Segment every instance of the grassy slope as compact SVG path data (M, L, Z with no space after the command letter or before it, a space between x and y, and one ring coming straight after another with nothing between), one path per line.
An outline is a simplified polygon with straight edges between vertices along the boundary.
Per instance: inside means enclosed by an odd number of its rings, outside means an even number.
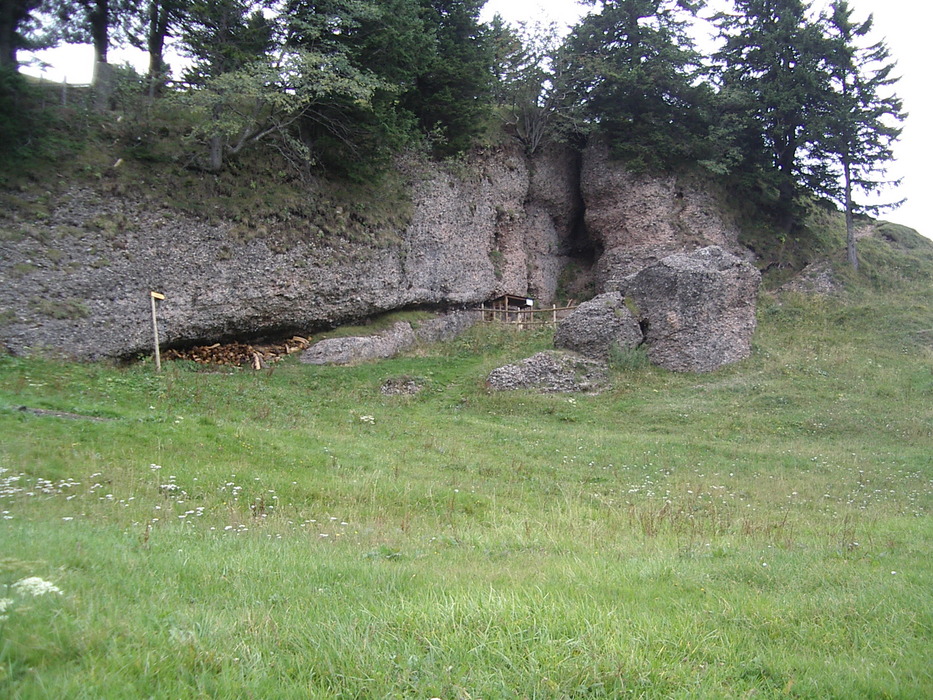
M178 362L156 377L150 364L122 368L0 357L0 596L14 600L0 626L0 697L484 697L931 697L929 657L933 619L933 377L931 247L891 226L862 245L864 267L838 299L764 296L753 357L709 375L679 375L648 367L615 373L615 389L598 397L486 393L482 382L489 369L548 345L549 337L483 328L460 340L387 361L350 369L283 364L270 372L207 373ZM25 576L42 576L64 592L31 599L2 589ZM385 397L378 390L385 378L421 376L428 388L416 397ZM19 405L109 418L99 422L42 416L15 410Z

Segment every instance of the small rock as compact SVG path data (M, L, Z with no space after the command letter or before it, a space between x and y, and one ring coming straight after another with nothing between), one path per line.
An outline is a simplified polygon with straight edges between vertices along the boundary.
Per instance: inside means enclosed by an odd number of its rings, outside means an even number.
M569 393L574 392L597 393L608 387L608 368L605 363L585 357L576 353L561 351L544 351L518 362L495 369L488 375L487 385L491 390L501 391L521 389L533 389L543 393Z

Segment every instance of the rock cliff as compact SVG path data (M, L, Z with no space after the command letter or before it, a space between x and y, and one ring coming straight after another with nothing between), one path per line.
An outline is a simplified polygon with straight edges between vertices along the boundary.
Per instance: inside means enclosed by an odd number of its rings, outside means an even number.
M738 253L737 228L725 217L714 192L698 182L633 175L607 158L605 149L592 145L581 154L557 145L527 159L518 148L503 147L479 153L460 166L421 162L404 165L411 179L413 215L398 240L377 245L300 240L286 247L262 237L238 243L231 222L209 222L140 200L103 194L91 184L73 184L41 220L16 219L0 229L0 343L16 354L48 350L83 359L127 357L151 351L150 289L167 295L159 310L161 342L168 346L314 330L400 308L473 306L505 293L528 295L550 304L561 291L588 287L598 293L611 283L672 252L715 244ZM118 234L89 224L104 214L126 222Z

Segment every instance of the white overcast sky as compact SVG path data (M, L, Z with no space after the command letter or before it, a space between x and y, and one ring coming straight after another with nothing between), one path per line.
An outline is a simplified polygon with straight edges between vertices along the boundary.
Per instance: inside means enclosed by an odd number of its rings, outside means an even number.
M873 13L875 20L875 39L885 38L898 65L900 80L895 91L904 101L908 116L901 139L895 149L896 162L889 168L888 177L903 180L899 187L884 194L883 201L908 200L899 208L880 217L907 225L933 239L933 193L928 191L929 171L933 158L933 84L929 74L930 39L928 30L933 24L933 4L927 0L849 0L858 22ZM573 0L488 0L482 16L487 21L497 12L508 22L531 21L554 21L561 25L571 25L589 8ZM74 84L90 82L93 62L90 46L61 48L43 53L43 59L52 66L42 71L33 67L24 70L36 75L42 72L47 79L59 82L65 79ZM114 50L109 57L113 64L128 60L144 71L147 60L138 52ZM828 5L828 0L814 0L816 8Z

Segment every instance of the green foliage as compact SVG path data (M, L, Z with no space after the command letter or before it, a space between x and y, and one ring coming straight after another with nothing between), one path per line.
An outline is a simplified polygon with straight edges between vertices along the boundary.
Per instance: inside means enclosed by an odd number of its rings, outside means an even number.
M565 65L560 54L560 36L556 24L529 23L520 25L517 31L506 25L497 14L491 23L488 36L493 55L494 94L506 131L521 143L528 155L533 155L545 141L556 136L559 116L566 106L561 104L560 96L562 87L560 72Z
M617 345L613 345L610 349L609 358L609 365L614 370L624 372L629 372L643 370L650 366L650 361L644 346L640 346L633 348L622 348Z
M202 85L227 73L239 70L252 63L263 59L271 48L272 28L260 9L246 0L194 0L186 13L181 40L181 51L194 62L184 73L184 80L195 85Z
M73 103L65 108L53 108L61 99L61 86L32 83L17 72L0 67L0 183L19 180L25 171L37 165L53 163L58 160L66 160L87 145L88 129L83 96L76 98L75 91L71 92Z
M858 69L853 62L853 32L867 31L868 24L857 30L850 24L848 9L838 5L831 16L811 17L809 4L801 0L780 0L774 3L757 0L735 0L736 13L722 13L716 17L725 44L716 56L725 112L742 156L739 169L765 185L756 189L746 180L746 191L773 213L785 235L791 235L803 216L800 193L828 194L837 201L844 201L841 169L850 170L843 162L862 157L868 169L886 158L878 146L889 141L897 132L868 117L880 106L867 84L857 97L853 91L871 60L885 60L886 52L857 58ZM891 68L877 67L882 85ZM857 122L862 125L857 138L852 131ZM856 142L865 142L855 151Z
M871 17L858 25L852 21L852 11L845 0L837 0L823 19L830 47L826 70L831 78L832 93L827 97L825 111L821 119L823 138L817 142L812 154L819 162L810 186L814 191L824 193L842 206L847 218L847 250L850 264L857 269L858 263L853 215L861 210L876 213L888 207L880 206L860 207L854 198L854 193L870 193L893 183L883 180L886 164L893 160L892 146L902 131L897 125L906 118L901 100L888 91L897 80L892 74L895 67L888 49L883 41L867 47L859 45L870 32L872 25Z
M697 82L701 60L686 32L687 23L701 4L672 0L614 0L602 4L599 12L587 15L568 37L559 89L567 106L572 129L593 130L607 138L614 154L636 170L665 169L701 159L709 127L703 105L709 100L708 87Z
M196 124L189 137L196 142L210 143L219 138L225 154L235 155L251 144L265 138L276 139L282 152L292 159L298 169L302 170L315 161L311 147L295 135L291 127L303 119L313 119L331 133L338 133L342 126L339 116L329 121L327 108L337 100L354 105L359 109L368 108L375 90L382 85L374 77L357 71L340 56L329 56L301 50L281 54L276 63L255 61L237 70L223 73L208 80L203 88L178 95L181 102L193 111ZM211 170L220 169L212 163Z
M477 19L484 2L480 0L422 0L422 15L427 29L434 37L434 50L430 62L416 77L413 87L402 96L402 105L414 114L423 132L427 134L437 155L446 157L462 153L469 149L475 137L482 133L490 107L491 69L492 58L486 32Z
M0 7L0 70L15 70L18 64L17 53L20 49L35 49L49 47L53 42L53 37L43 25L38 15L41 10L48 10L49 3L42 0L5 0Z
M25 119L25 110L23 106L26 87L25 80L14 69L6 67L0 67L0 158L5 159L16 152L23 144L27 137L28 125Z

